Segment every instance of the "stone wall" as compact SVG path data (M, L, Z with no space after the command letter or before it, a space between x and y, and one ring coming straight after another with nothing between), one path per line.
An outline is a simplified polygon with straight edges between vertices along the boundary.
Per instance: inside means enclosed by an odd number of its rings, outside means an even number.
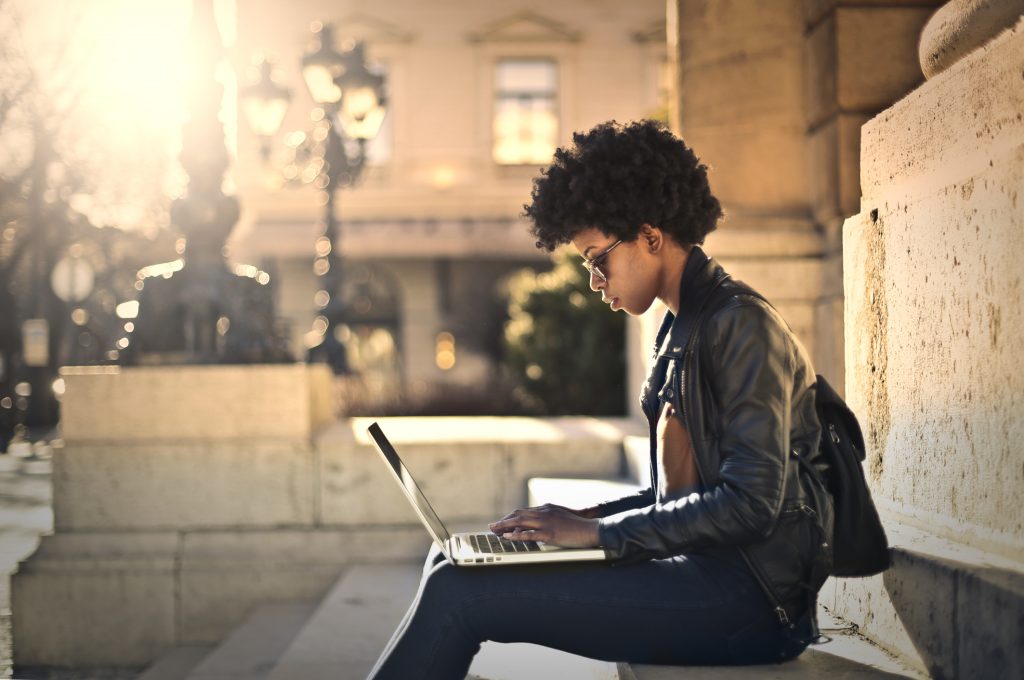
M12 578L13 644L16 666L143 666L175 645L217 643L259 604L320 599L349 563L422 559L430 542L364 434L370 419L334 420L331 406L330 375L325 366L281 365L65 370L65 444L54 452L54 534L47 536ZM535 476L617 476L622 465L622 439L636 424L583 418L387 418L380 421L441 516L458 528L477 528L526 502L526 479Z
M861 156L862 211L844 226L846 307L847 399L864 423L868 450L865 469L892 538L894 565L885 575L863 580L844 579L832 584L835 607L881 643L917 661L935 677L1019 677L1024 670L1021 618L1024 614L1024 510L1018 500L1024 485L1021 444L1024 433L1024 386L1019 339L1023 331L1020 253L1024 245L1024 212L1018 195L1024 183L1024 24L1019 23L942 72L864 126Z

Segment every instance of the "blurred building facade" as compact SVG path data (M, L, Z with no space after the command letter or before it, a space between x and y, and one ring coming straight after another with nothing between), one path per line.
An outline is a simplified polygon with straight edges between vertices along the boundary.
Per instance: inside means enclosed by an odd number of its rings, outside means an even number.
M261 53L276 61L276 79L294 93L280 133L272 141L269 161L260 160L260 141L242 121L238 126L236 177L244 215L230 242L231 258L258 264L276 278L279 312L296 355L321 341L316 295L320 285L312 268L324 201L312 186L287 186L301 168L288 165L288 148L310 131L313 104L300 76L299 61L308 46L312 21L331 23L339 44L348 39L365 41L368 61L387 75L388 115L379 137L369 146L369 166L357 187L342 189L339 196L344 295L349 304L347 328L341 328L352 368L384 387L399 387L414 395L438 384L479 384L489 377L499 355L506 306L502 286L507 275L525 266L547 268L548 255L536 249L519 214L529 197L532 179L549 160L556 146L570 142L572 133L607 120L666 116L665 2L654 0L626 3L577 0L543 5L533 2L485 3L467 0L422 3L409 0L277 3L268 0L239 4L234 52L238 73L245 74L253 55Z

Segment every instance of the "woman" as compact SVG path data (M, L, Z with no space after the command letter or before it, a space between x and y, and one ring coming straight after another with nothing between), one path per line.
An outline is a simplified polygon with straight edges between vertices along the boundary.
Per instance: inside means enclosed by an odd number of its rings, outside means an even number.
M651 428L652 487L637 495L590 508L570 509L553 505L516 510L489 527L511 540L537 540L564 547L603 547L610 561L470 569L449 565L436 552L428 558L417 598L372 672L371 678L464 678L481 641L535 643L602 660L665 664L745 664L787 660L801 653L816 632L813 617L816 593L828 571L832 501L798 472L797 455L817 464L820 429L814 411L814 373L805 351L776 312L753 291L734 281L698 247L723 214L710 190L705 167L682 141L652 121L623 125L608 122L574 138L572 147L557 150L553 163L536 180L526 212L539 247L549 250L570 242L582 257L593 289L615 310L639 316L658 298L670 309L659 335L657 359L640 397Z

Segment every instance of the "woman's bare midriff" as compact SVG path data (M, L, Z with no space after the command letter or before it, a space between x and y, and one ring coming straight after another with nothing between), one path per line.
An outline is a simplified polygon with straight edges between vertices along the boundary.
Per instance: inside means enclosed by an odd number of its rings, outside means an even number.
M680 418L676 416L674 407L669 403L665 403L659 415L657 430L657 455L659 478L659 500L675 497L680 494L695 491L699 485L699 478L690 437Z

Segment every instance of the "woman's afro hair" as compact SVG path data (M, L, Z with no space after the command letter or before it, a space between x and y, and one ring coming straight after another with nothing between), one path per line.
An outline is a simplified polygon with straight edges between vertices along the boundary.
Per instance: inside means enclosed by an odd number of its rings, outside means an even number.
M656 121L644 120L623 125L612 121L603 123L584 133L574 133L572 146L556 149L553 162L534 180L530 203L524 206L524 216L532 220L531 233L537 240L537 247L549 251L572 240L579 231L593 227L608 235L628 241L636 240L642 224L657 226L681 244L702 244L723 213L719 202L711 193L707 177L707 169L685 143Z

